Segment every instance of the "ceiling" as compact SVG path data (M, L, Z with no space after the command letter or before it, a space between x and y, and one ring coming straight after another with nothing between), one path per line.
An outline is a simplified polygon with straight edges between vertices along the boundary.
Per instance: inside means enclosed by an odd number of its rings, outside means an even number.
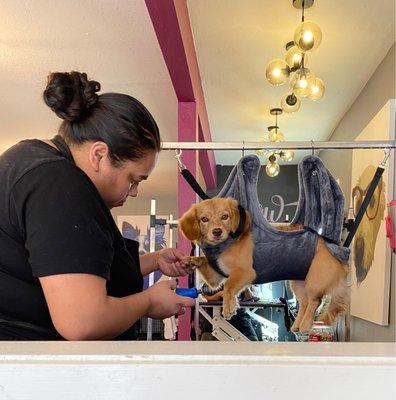
M78 70L87 72L90 77L102 83L102 92L113 91L125 92L138 98L151 110L160 127L164 141L175 141L177 136L177 100L145 4L143 0L1 0L0 8L0 153L12 144L24 138L52 137L60 121L45 105L41 98L48 72ZM294 8L289 0L189 0L188 5L213 141L263 141L267 126L274 124L274 118L269 115L269 108L278 106L281 95L286 91L285 87L273 87L265 80L265 65L273 58L284 57L284 43L292 39L293 32L300 19L300 11ZM288 140L326 140L355 99L394 42L395 11L394 0L317 0L312 8L306 10L306 19L313 20L321 26L323 33L322 45L312 54L308 65L324 80L326 87L325 97L319 102L304 101L300 111L293 115L281 115L278 123ZM155 196L175 203L176 183L176 165L170 152L162 152L157 169L148 183L142 189L143 200ZM234 164L240 156L240 152L217 152L216 161L222 164Z
M188 5L213 141L235 140L256 141L264 140L269 125L274 125L275 119L269 113L270 108L279 107L280 99L288 90L287 84L275 87L266 81L265 70L267 63L275 58L283 58L285 54L284 45L293 39L294 30L301 21L301 10L294 8L291 0L189 0ZM352 104L394 42L395 38L395 0L316 0L313 6L305 11L305 20L312 20L321 26L323 36L321 45L311 54L307 66L325 81L326 89L325 95L318 103L303 99L300 111L294 114L284 114L279 117L278 124L288 140L327 140L343 116ZM216 162L222 164L234 164L240 156L240 152L216 152Z

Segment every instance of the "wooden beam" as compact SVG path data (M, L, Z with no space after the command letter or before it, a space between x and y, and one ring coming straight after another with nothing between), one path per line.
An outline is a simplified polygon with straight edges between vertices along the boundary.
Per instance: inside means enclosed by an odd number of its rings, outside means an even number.
M162 53L169 72L174 89L179 102L196 102L197 111L199 122L202 128L202 132L199 139L207 142L211 141L211 135L202 86L195 47L188 12L187 5L185 0L145 0ZM207 188L213 188L217 187L216 165L213 150L203 151L199 159L201 169Z

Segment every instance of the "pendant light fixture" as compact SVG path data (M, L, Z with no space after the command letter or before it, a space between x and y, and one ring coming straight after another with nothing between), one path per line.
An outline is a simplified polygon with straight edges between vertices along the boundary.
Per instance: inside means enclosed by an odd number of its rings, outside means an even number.
M281 99L281 106L282 110L288 113L292 113L297 112L300 108L301 104L301 100L300 99L297 95L292 92L289 92L284 95Z
M268 176L273 177L277 176L280 171L280 167L277 161L277 157L281 158L284 161L288 162L292 161L295 153L291 150L273 150L269 152L263 149L259 149L261 150L256 150L256 154L260 156L266 155L265 156L269 155L267 158L266 172ZM281 115L283 111L281 108L270 108L270 114L275 116L275 125L268 126L268 141L274 143L286 140L285 139L284 135L280 130L278 124L278 115Z
M269 63L266 69L266 77L269 82L273 85L277 86L281 85L285 83L289 77L290 73L290 70L285 60L279 59L275 59Z
M278 175L280 171L280 167L278 163L276 161L276 156L273 154L271 154L268 159L268 162L266 166L266 172L269 177L274 177Z
M319 78L307 67L308 61L308 55L319 47L322 39L322 33L320 27L314 21L305 21L304 11L313 5L314 0L292 0L293 6L302 10L301 24L295 29L293 41L288 42L285 47L286 53L284 60L279 58L271 61L266 68L266 78L272 85L279 86L289 81L290 87L290 91L281 97L281 106L282 110L288 113L292 113L296 112L300 109L301 103L300 97L304 97L313 101L319 100L323 97L325 90L324 82Z

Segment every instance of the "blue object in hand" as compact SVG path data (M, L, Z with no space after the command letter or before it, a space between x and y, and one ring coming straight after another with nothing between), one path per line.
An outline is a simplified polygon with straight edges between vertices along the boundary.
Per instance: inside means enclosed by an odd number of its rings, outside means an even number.
M176 288L175 291L175 293L181 296L183 296L193 298L197 298L200 293L202 293L202 291L198 289L194 288Z

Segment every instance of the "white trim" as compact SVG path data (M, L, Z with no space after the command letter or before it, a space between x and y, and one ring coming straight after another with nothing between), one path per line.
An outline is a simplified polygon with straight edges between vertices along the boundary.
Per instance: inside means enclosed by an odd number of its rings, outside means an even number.
M61 400L88 399L147 400L188 398L194 400L226 398L230 400L245 397L252 399L281 400L290 398L331 400L360 398L358 400L391 399L396 393L396 347L394 343L270 343L246 342L1 342L0 347L0 399L54 399Z
M331 141L327 142L317 141L295 141L273 142L162 142L162 150L177 150L175 149L192 150L196 149L203 150L258 150L262 149L275 150L289 149L294 150L298 149L300 150L333 149L353 149L357 148L361 149L388 148L396 148L396 140L375 140L370 141L352 141L348 142L344 141Z

